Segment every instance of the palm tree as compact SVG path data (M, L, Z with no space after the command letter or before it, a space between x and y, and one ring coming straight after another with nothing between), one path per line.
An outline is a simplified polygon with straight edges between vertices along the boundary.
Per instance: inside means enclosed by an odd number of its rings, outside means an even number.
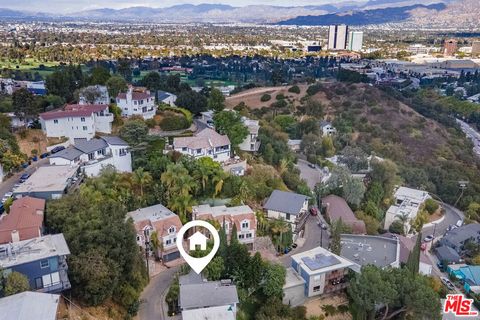
M217 171L214 173L214 177L213 175L212 180L215 185L214 195L213 196L214 198L222 191L225 177L226 177L226 175L224 171Z
M277 249L282 245L283 241L283 237L284 233L286 233L290 230L290 226L283 220L273 220L270 224L270 230L273 235L275 235Z
M194 179L189 175L183 175L178 177L177 184L175 190L177 190L180 194L185 195L189 194L196 189L197 185Z
M407 233L406 227L409 220L409 218L408 213L403 212L402 214L398 216L398 218L402 225L403 235L406 235Z
M170 198L169 205L170 209L177 212L179 216L181 221L185 224L188 220L187 217L187 211L192 209L191 208L195 203L194 199L193 198L190 194L177 194Z
M150 174L151 173L145 172L143 168L138 168L138 169L134 171L132 176L132 180L135 185L139 186L140 190L140 195L143 199L144 191L144 185L150 184L153 180Z
M197 168L195 171L195 175L196 179L200 180L202 185L202 190L205 192L206 187L211 173L208 167L206 167L201 165L197 167Z

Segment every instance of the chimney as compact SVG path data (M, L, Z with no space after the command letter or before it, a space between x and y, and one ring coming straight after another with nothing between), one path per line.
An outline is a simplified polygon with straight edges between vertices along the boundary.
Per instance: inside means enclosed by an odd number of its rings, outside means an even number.
M128 90L126 94L126 96L127 104L131 102L132 100L133 87L130 85L128 88Z
M20 241L19 232L16 230L12 230L11 235L12 241L13 243L18 242Z

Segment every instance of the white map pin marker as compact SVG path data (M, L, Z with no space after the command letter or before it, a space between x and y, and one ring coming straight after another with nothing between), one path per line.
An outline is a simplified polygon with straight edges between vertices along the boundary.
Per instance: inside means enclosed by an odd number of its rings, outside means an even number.
M202 220L195 220L189 222L182 227L179 231L176 238L180 240L177 243L177 247L181 255L193 270L198 274L204 269L213 258L218 250L219 249L220 241L219 235L217 231L214 226L207 222ZM200 258L196 258L189 255L185 250L183 246L183 237L187 230L196 226L203 227L208 229L214 240L214 245L211 251L207 256ZM189 238L189 246L190 250L195 250L196 245L200 245L201 249L206 250L207 238L198 231Z

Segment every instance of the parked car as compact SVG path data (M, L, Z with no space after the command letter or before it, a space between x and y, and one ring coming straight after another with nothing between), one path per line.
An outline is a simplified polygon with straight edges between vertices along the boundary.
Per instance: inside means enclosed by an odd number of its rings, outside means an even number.
M457 227L461 227L463 225L463 221L462 220L458 220L456 224Z
M448 289L453 290L455 289L455 287L448 278L443 277L441 278L442 284L443 282L445 286L446 285Z
M1 202L3 204L14 195L13 194L12 192L7 192L2 199Z
M316 167L316 165L311 163L310 163L307 165L311 168L315 169Z
M434 238L434 236L433 235L429 235L424 238L424 242L431 242Z
M42 159L48 157L49 153L47 152L40 155L41 160Z
M26 181L30 176L30 174L28 173L24 173L20 178L19 182L22 183Z
M0 214L1 214L5 211L3 203L0 203Z
M319 226L324 230L328 229L327 228L327 225L325 223L321 223L320 221Z
M311 207L310 210L311 215L313 216L317 216L318 214L318 209L315 207Z
M54 148L51 150L52 155L53 154L59 152L65 149L65 147L63 146L58 146Z

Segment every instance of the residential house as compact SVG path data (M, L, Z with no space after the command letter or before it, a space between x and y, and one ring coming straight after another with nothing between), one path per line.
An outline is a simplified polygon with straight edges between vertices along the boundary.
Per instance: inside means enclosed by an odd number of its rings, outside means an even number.
M435 252L438 259L441 262L445 265L451 264L455 264L459 263L463 261L458 253L452 248L448 246L443 245L436 248L435 247Z
M167 104L171 106L175 106L175 101L177 100L177 96L174 94L167 92L159 90L157 92L157 99L158 103L162 103Z
M122 116L129 117L134 115L138 115L146 119L150 119L154 117L156 113L157 108L155 104L155 99L153 95L148 90L139 88L134 88L130 85L126 93L119 93L116 99L117 106L121 108L122 112Z
M336 129L330 122L326 121L321 121L319 125L323 136L331 136L335 134L336 134Z
M209 157L218 162L222 162L227 161L230 157L231 147L229 138L225 135L221 135L214 130L209 128L205 128L192 137L175 137L173 141L173 149L176 151L186 155L189 155L195 158Z
M251 120L244 117L242 117L242 121L244 125L248 128L249 133L242 143L240 144L239 145L239 149L243 151L252 152L256 152L259 150L260 144L260 140L258 139L258 135L260 127L259 122L258 120Z
M72 288L67 273L68 267L66 259L70 252L63 234L57 234L53 235L48 235L31 239L8 244L0 245L0 269L1 267L5 276L14 271L24 275L28 278L31 289L35 291L50 293L57 293Z
M0 244L13 243L42 236L43 228L45 203L47 202L43 199L38 199L27 196L16 200L11 205L9 214L7 214L0 216Z
M292 192L287 192L278 190L274 190L266 202L263 207L266 210L268 219L278 219L283 220L291 225L293 233L297 233L302 230L308 217L308 204L310 197Z
M225 227L225 231L230 242L233 225L236 225L238 241L246 245L251 250L253 249L256 235L256 217L254 211L249 206L245 205L232 207L218 206L211 207L210 205L206 204L207 205L192 206L192 216L194 220L217 221L220 225Z
M76 165L59 165L55 166L44 166L40 167L23 183L13 191L14 198L18 198L26 196L30 196L47 200L50 199L58 199L68 192L69 188L73 185L78 175L79 167Z
M330 223L334 223L338 220L341 219L343 223L349 227L354 234L366 234L366 227L364 222L356 217L344 199L338 196L334 195L330 195L323 198L322 201L322 205L325 209L325 213L327 217L330 221Z
M463 287L466 292L469 293L471 292L476 294L480 294L480 266L476 265L469 265L463 264L461 265L449 265L447 269L448 273L454 276L458 279L460 279L463 284Z
M350 269L355 270L355 264L352 262L321 247L316 248L297 254L291 256L291 269L304 280L303 285L296 279L293 280L301 287L303 286L303 293L304 297L309 298L326 294L335 293L344 290L348 284L348 280L347 275ZM284 296L284 301L288 301L296 297L292 297ZM292 286L289 291L293 291Z
M80 170L88 176L98 176L104 167L111 166L120 172L132 172L132 159L128 144L120 138L115 136L104 136L90 140L82 139L74 139L74 145L49 156L50 164L59 166L71 165L80 166Z
M341 256L356 264L356 270L360 272L361 267L367 265L374 265L380 268L392 267L396 268L400 267L401 255L401 247L398 239L389 237L365 235L341 234Z
M390 206L386 213L385 218L384 228L388 229L393 222L403 217L407 218L405 225L406 230L407 234L410 230L410 225L416 217L420 209L423 204L427 199L431 198L428 192L405 187L398 187L394 194L394 204Z
M35 95L42 95L42 96L47 94L47 92L44 81L38 81L34 82L30 81L27 81L26 84L26 89L31 93Z
M408 263L408 258L413 250L416 244L416 239L412 237L412 238L407 237L400 235L394 235L399 239L398 241L400 245L400 262L404 264ZM425 251L421 250L420 252L419 269L419 273L428 276L432 274L432 268L433 270L432 262L428 256L426 255Z
M55 320L60 319L57 315L60 299L60 295L37 292L26 291L6 297L0 298L0 319L5 320L29 320L33 319L44 320Z
M178 216L167 208L160 204L144 208L143 208L127 213L127 217L132 218L137 234L136 239L139 246L145 248L145 235L150 239L153 232L156 232L160 244L162 244L155 252L156 255L166 262L171 261L180 257L180 254L177 248L177 234L181 227L183 226Z
M183 320L198 320L211 319L236 320L237 306L239 302L236 286L231 283L231 280L211 281L204 281L201 276L190 272L190 274L179 277L179 305Z
M463 255L465 252L465 244L470 241L479 245L480 241L480 224L473 223L471 224L467 224L450 231L439 241L440 245L448 246L449 247L456 251L459 255Z
M87 104L106 105L110 105L110 97L108 92L108 88L106 86L98 85L93 85L81 89L79 93L79 104L83 105Z
M110 134L112 130L112 123L114 119L113 114L109 112L108 105L96 104L71 104L63 107L63 108L39 114L40 122L43 130L47 137L66 137L72 140L78 138L92 139L97 132Z
M289 139L287 143L288 147L293 151L295 152L299 152L301 148L301 144L302 140L300 139Z

